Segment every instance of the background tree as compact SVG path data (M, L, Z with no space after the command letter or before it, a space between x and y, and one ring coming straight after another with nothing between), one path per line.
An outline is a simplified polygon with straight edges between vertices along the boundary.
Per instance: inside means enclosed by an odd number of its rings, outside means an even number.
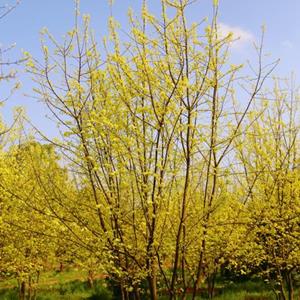
M278 299L293 299L293 277L299 266L299 252L300 248L299 239L299 173L297 169L299 161L298 147L299 139L298 109L297 90L294 86L293 80L285 84L280 80L275 80L272 93L262 95L262 100L264 104L260 109L259 113L251 114L248 119L252 127L246 130L242 140L243 147L238 147L238 156L244 171L244 178L240 181L243 185L246 214L244 218L247 222L244 241L249 241L241 249L243 254L242 265L250 271L257 270L261 276L269 282L277 295ZM287 288L288 296L285 295L285 287ZM247 249L251 249L251 253Z

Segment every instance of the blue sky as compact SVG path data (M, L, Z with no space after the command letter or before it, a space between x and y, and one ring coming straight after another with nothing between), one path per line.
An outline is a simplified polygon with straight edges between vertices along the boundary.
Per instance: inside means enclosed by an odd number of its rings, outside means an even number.
M233 50L233 58L239 61L252 60L254 52L252 46L253 41L259 38L262 24L266 25L265 46L266 51L270 53L274 59L281 58L280 64L275 71L275 75L286 76L293 70L299 79L300 63L300 0L294 0L220 0L220 20L224 31L232 31L242 38ZM16 42L16 47L10 55L11 59L20 55L22 50L29 51L35 58L40 58L41 54L39 38L39 31L46 26L54 36L61 39L66 32L71 29L74 23L74 0L22 0L20 5L9 15L0 21L0 43L6 46ZM45 117L46 112L42 105L29 95L33 95L32 89L33 85L28 75L20 70L18 78L22 84L22 89L10 98L2 111L3 118L9 122L12 114L12 108L17 105L22 105L26 107L27 114L37 126L52 136L55 132L55 127L49 123ZM81 0L81 13L91 14L91 22L100 40L100 36L106 33L106 25L109 14L108 0ZM141 5L141 0L114 0L113 15L126 29L127 11L130 6L137 11ZM189 20L198 21L211 14L211 0L199 0L189 12ZM159 13L159 0L148 0L148 6L153 13ZM8 86L5 82L0 85L0 94L2 98L8 91ZM5 3L13 3L13 0L0 0L1 5Z

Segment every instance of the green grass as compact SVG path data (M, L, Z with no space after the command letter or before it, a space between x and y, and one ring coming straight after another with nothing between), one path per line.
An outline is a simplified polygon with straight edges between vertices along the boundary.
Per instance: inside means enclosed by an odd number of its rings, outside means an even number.
M108 300L112 299L112 294L106 287L105 281L100 279L95 281L94 289L89 287L86 281L87 277L87 273L75 269L62 272L46 272L41 274L39 283L36 290L36 300L68 300L66 299L75 300L87 299L94 300L99 299ZM18 299L17 279L8 279L4 281L0 281L0 300L16 300Z
M95 287L91 289L87 285L87 283L76 280L67 283L49 286L48 288L38 289L37 292L36 300L68 300L66 299L75 300L87 299L92 300L100 299L107 300L112 300L112 293L108 289L104 287L103 283L99 281L95 283ZM18 300L18 292L16 288L12 289L6 289L0 291L0 299L7 300Z
M74 269L73 270L65 271L61 273L57 272L48 272L41 275L35 300L79 300L83 299L96 300L111 300L113 299L111 291L106 287L107 283L102 279L97 279L93 288L91 289L86 282L87 274L88 273ZM252 280L236 282L220 281L217 282L216 287L217 292L214 298L216 300L271 300L275 299L275 296L269 287L260 280ZM0 300L18 300L17 281L10 279L0 282ZM204 290L201 296L197 296L197 300L202 300L209 299ZM295 292L295 299L300 299L300 291L298 288ZM160 300L168 299L168 296L159 296ZM191 299L191 295L187 295L187 300Z
M77 280L84 281L85 281L87 277L87 273L83 271L79 271L76 269L71 269L73 270L69 270L62 272L53 271L41 273L38 286L41 288L47 287L49 286L56 285L59 283L64 283ZM18 280L14 278L10 278L3 281L0 281L0 290L2 289L6 289L15 287L18 285L17 281Z
M263 281L253 279L255 280L250 280L238 282L225 282L219 281L216 285L216 289L217 291L213 299L216 300L275 300L276 298L273 291ZM203 293L195 298L198 300L205 300L209 298L207 293L203 292ZM294 299L300 299L300 290L296 288L295 292ZM167 300L169 296L162 296L158 299L163 300ZM186 299L189 300L192 298L190 295L187 295Z

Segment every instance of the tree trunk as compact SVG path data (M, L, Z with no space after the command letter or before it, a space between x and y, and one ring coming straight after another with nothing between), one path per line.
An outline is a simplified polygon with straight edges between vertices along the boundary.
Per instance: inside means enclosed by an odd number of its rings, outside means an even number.
M26 292L26 282L24 281L22 281L19 288L19 296L20 300L25 300Z
M154 275L150 276L148 278L150 292L151 300L158 300L157 291L157 287L156 276Z
M63 272L64 270L64 266L63 262L60 262L59 271L59 272Z
M216 272L214 272L209 276L208 277L207 281L208 285L208 293L209 299L213 299L214 295L215 281L216 276Z
M288 292L288 298L289 300L293 300L294 298L294 296L293 281L291 272L288 272L286 276L286 280Z
M135 286L134 288L133 295L133 299L136 300L141 300L140 293L138 287L139 286Z
M286 298L284 288L283 282L281 280L280 285L280 295L279 293L280 297L280 300L286 300Z
M94 286L94 276L93 271L89 270L88 275L88 281L87 279L88 283L88 287L90 288L93 288Z
M29 275L28 280L28 300L31 300L32 296L32 279L31 275Z

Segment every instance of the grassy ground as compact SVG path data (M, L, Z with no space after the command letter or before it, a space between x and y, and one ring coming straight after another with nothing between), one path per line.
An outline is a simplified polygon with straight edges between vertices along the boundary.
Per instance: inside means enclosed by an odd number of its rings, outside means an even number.
M275 300L275 296L271 290L262 282L258 281L244 281L246 282L234 283L230 283L220 282L216 285L216 289L215 293L214 300L271 300ZM203 288L203 290L200 295L195 298L198 300L204 300L209 298L207 294ZM167 300L168 296L159 298L162 300ZM193 297L188 295L186 299L189 300ZM294 298L297 299L299 298Z
M87 277L87 273L74 269L63 272L47 272L41 274L36 294L36 300L58 300L62 299L66 300L92 299L90 300L99 299L112 299L112 294L105 286L104 280L96 280L94 289L89 287L86 281ZM0 300L13 300L18 299L17 280L15 279L9 279L4 281L0 281Z
M104 287L102 283L99 283L93 288L88 287L87 283L79 280L75 280L67 283L54 284L47 286L39 287L36 293L36 297L31 299L42 300L78 300L87 299L94 300L99 299L108 300L112 299L112 293L108 289ZM7 300L18 300L18 292L16 288L11 288L9 289L4 289L0 290L0 299Z
M105 279L98 279L93 289L86 283L87 273L76 270L70 270L61 273L57 272L50 272L42 274L40 278L40 282L37 291L35 300L79 300L83 299L98 300L112 300L112 293L107 289ZM273 292L262 281L255 280L236 283L218 283L216 290L215 300L271 300L275 299ZM17 281L12 279L10 280L0 281L0 300L18 300ZM208 299L208 298L204 291L197 299ZM300 299L300 292L298 289L295 294L295 299ZM168 297L161 296L160 300L168 299Z
M86 280L87 276L86 272L82 272L77 270L78 269L74 269L63 272L55 272L57 271L41 273L39 281L39 287L43 288L47 287L61 283L73 281L77 280L84 281ZM0 290L3 289L12 288L17 286L17 280L15 279L8 279L4 281L0 281Z

